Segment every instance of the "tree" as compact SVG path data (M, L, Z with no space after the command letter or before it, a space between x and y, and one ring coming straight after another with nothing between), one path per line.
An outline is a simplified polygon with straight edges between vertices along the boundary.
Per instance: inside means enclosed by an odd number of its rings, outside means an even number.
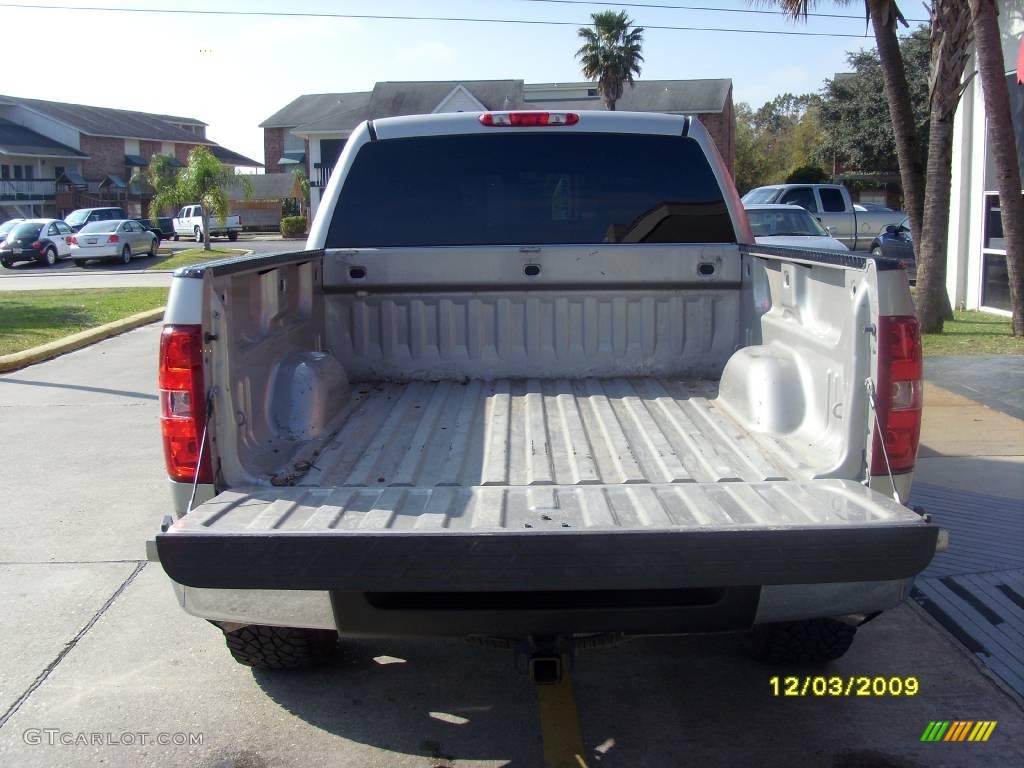
M304 171L301 167L297 167L292 170L293 180L293 195L299 202L299 216L305 215L306 207L308 207L310 198L310 182Z
M608 110L614 111L627 81L632 87L635 75L640 75L643 58L641 53L644 28L634 27L626 12L605 11L592 14L593 28L578 28L578 36L585 41L576 54L586 78L597 81L599 90Z
M931 46L929 124L929 142L926 191L917 258L916 314L923 333L942 332L944 320L953 317L946 284L951 193L954 117L964 88L963 78L967 57L970 28L967 10L962 0L931 0Z
M187 202L169 193L175 188L179 165L169 156L161 154L156 154L151 157L148 165L145 169L135 168L129 181L129 185L145 185L153 189L158 195L160 190L166 190L164 204L155 208L151 202L149 213L152 225L156 226L160 211L169 208L178 209Z
M799 168L818 164L816 158L825 139L818 116L819 97L814 94L795 95L787 93L779 96L755 110L743 102L736 105L736 145L735 178L741 194L756 186L782 182Z
M1001 215L1006 246L1010 299L1013 316L1012 327L1013 335L1024 335L1024 209L1018 151L1011 118L1009 97L995 3L991 0L969 0L978 68L981 79L990 139L989 145L992 155L1000 200Z
M918 282L916 313L923 333L941 332L944 318L952 313L944 286L948 230L952 116L962 92L962 76L967 40L962 33L962 18L967 10L962 0L934 0L931 4L929 143L929 168L925 174L924 157L913 113L906 70L896 33L898 24L908 25L895 0L864 0L865 8L872 25L882 69L884 88L892 122L906 209L917 248ZM796 18L805 18L817 0L776 0L777 4ZM847 4L851 0L836 0Z
M230 206L227 191L233 186L242 186L246 198L251 197L253 188L249 180L222 165L206 146L197 146L190 151L187 166L176 173L170 173L163 167L155 169L152 161L147 173L147 180L156 192L150 203L149 212L151 220L156 220L162 210L179 208L183 204L200 203L202 212L202 226L204 237L204 250L210 250L209 218L212 211L223 224L229 214Z
M825 170L818 166L809 165L799 167L789 174L785 180L787 184L816 184L825 183L829 180L830 176Z
M879 97L885 90L880 54L874 48L847 53L847 61L851 71L825 81L821 99L820 118L825 137L818 161L826 168L834 167L836 159L841 159L846 169L867 172L899 171L895 137L887 109L882 106ZM901 54L907 67L908 91L917 134L921 141L921 152L927 153L929 90L930 32L926 25L901 40Z

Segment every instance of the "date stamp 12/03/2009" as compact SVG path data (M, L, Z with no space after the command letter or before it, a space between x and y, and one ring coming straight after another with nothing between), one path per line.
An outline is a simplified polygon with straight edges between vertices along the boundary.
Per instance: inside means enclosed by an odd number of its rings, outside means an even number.
M772 676L769 681L772 697L915 697L920 691L920 683L916 677L852 676Z

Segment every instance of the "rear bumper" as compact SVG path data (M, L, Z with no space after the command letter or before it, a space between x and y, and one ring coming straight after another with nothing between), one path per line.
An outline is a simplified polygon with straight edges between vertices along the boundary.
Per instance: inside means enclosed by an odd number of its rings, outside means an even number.
M224 589L316 590L351 592L512 592L558 590L660 590L898 580L912 577L925 568L935 553L938 527L921 521L913 524L761 529L626 531L425 532L421 531L377 533L354 531L223 532L174 530L156 536L159 560L172 580L189 587Z
M113 245L108 247L94 247L80 248L72 247L71 252L71 258L81 260L102 259L115 258L120 256L120 245Z

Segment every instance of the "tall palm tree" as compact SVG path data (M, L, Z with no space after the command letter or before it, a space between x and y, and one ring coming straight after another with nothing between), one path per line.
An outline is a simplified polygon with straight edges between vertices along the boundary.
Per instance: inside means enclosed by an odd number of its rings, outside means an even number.
M1006 248L1011 308L1013 313L1012 327L1014 335L1024 335L1024 202L1016 141L1010 113L1009 98L995 2L991 0L969 0L979 73L981 78L990 141L989 146L994 162Z
M929 154L927 171L909 97L905 66L900 51L896 27L907 22L895 0L863 0L866 12L871 22L881 62L885 92L893 127L906 208L918 253L917 316L923 332L941 332L944 319L952 315L945 287L952 146L952 118L963 90L962 77L970 26L964 27L965 9L962 0L934 0L931 4L932 26L932 63L930 75L930 96ZM795 18L805 18L818 0L758 0L778 5ZM852 0L835 0L846 4Z
M578 28L578 35L585 41L576 54L586 78L597 81L599 90L608 110L614 111L627 81L632 87L635 75L639 75L644 58L641 54L644 28L634 27L626 12L605 11L592 14L593 28Z

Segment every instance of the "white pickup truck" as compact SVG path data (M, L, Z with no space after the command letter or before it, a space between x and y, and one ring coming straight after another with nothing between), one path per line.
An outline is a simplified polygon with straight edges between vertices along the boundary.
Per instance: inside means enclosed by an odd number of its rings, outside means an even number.
M191 237L197 242L203 242L204 226L202 205L189 205L183 207L173 220L174 240L178 240L181 237ZM210 212L209 217L210 237L226 237L231 241L236 241L241 230L241 223L238 215L230 215L222 220Z
M776 203L797 205L806 209L828 230L831 236L842 242L851 251L870 251L872 242L889 224L898 225L907 217L904 212L858 210L851 198L848 190L843 185L815 184L785 184L754 188L741 198L746 205Z
M236 661L275 670L321 662L345 636L428 635L474 636L531 650L538 678L551 674L566 647L627 635L746 631L756 656L769 660L828 660L845 653L857 626L901 602L944 538L927 518L905 506L916 455L921 414L921 348L906 275L897 262L840 253L755 245L740 199L704 126L689 117L620 112L488 112L386 118L363 123L351 135L328 185L305 250L204 263L175 272L159 352L161 427L175 507L147 548L171 578L184 611L220 625Z

